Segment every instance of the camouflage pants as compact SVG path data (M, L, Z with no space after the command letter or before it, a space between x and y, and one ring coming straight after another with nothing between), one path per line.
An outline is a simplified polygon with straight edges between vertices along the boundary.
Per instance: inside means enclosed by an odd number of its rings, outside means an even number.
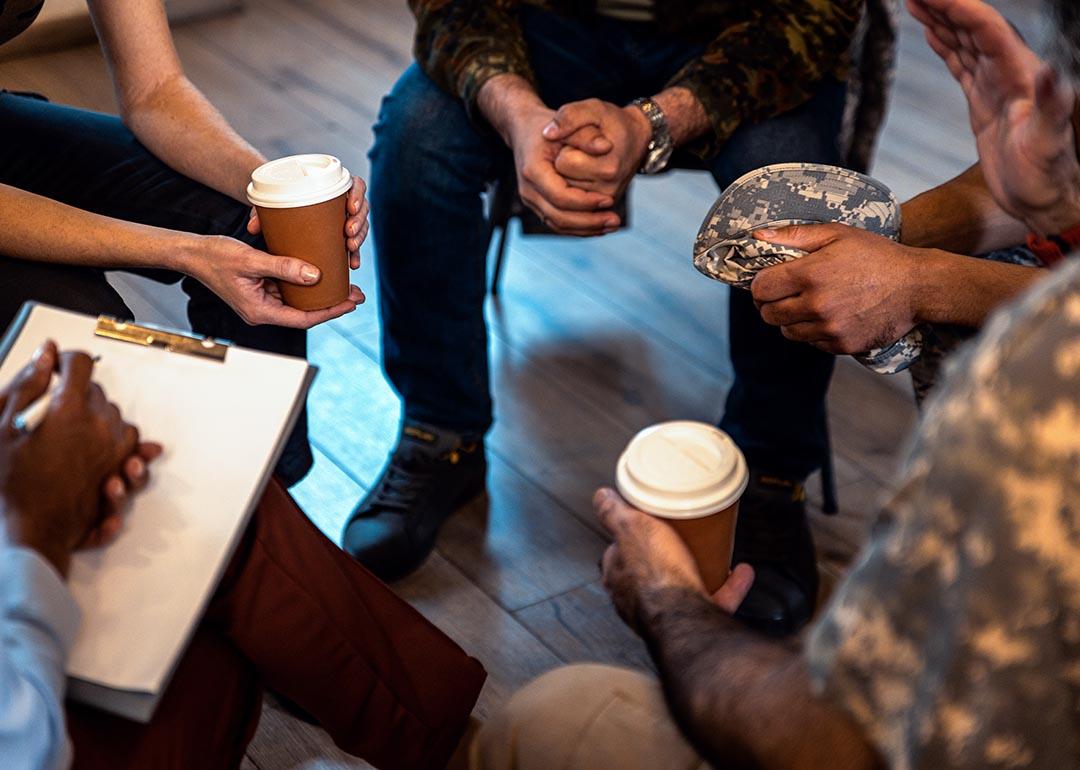
M944 365L947 359L966 342L978 334L980 329L946 324L931 325L927 324L921 327L923 331L923 345L921 357L910 368L916 401L921 407L927 397L940 381ZM1031 267L1043 267L1041 261L1025 246L1018 246L1011 248L991 252L979 257L988 260Z

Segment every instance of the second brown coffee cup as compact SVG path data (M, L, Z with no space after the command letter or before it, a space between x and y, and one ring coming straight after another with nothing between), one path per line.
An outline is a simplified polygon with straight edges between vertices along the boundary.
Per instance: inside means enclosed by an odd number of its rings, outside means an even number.
M655 425L640 432L630 442L617 463L616 488L628 503L664 521L677 532L693 556L707 591L714 592L724 584L730 572L739 500L747 485L750 476L742 453L727 434L710 425L689 421L675 421Z
M302 285L279 281L283 299L288 306L308 311L324 309L344 301L349 295L349 269L345 230L348 192L352 185L351 175L334 156L308 154L282 158L265 164L254 171L248 189L248 198L257 209L263 232L270 253L302 259L320 269L320 279L315 285Z

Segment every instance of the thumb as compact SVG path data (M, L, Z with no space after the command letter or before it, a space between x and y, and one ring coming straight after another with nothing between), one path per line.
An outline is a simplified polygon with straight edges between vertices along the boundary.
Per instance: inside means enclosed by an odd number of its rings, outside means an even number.
M754 238L783 246L800 249L811 253L822 248L835 240L838 235L838 225L832 224L802 224L779 228L767 228L755 230L752 234Z
M253 272L259 277L277 279L293 284L309 286L318 283L321 277L321 271L315 266L303 260L297 258L284 256L275 256L267 254L261 254L253 268Z
M749 564L741 563L736 566L724 584L713 594L713 601L727 613L732 615L736 612L752 586L755 578L754 570Z
M256 208L252 207L247 224L247 231L253 235L258 235L261 231L261 222Z
M614 145L602 132L599 127L589 123L568 136L564 141L569 146L594 156L604 155L612 150Z
M574 103L563 106L559 109L548 124L541 130L544 138L550 141L560 141L564 140L585 126L600 126L593 112L581 104Z
M35 352L32 360L17 374L12 382L0 395L3 411L2 421L5 428L9 428L17 414L47 392L53 374L57 367L58 353L55 343L50 340L41 345Z

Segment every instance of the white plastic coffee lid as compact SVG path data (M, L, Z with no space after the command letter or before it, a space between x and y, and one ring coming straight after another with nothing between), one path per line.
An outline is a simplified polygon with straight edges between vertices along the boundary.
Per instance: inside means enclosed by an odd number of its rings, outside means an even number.
M646 428L633 438L619 459L616 474L616 485L621 495L635 507L661 517L686 519L703 517L728 507L740 497L747 486L749 475L744 456L728 435L712 425L690 421L672 421Z
M337 197L349 190L352 184L351 174L336 157L320 154L305 154L281 158L264 164L256 169L247 188L248 199L253 205L269 208L291 208L317 204Z

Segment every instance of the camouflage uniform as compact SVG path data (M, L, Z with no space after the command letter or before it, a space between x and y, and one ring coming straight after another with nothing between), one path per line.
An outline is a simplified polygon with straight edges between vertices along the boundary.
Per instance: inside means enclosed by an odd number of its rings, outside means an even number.
M1043 768L1053 770L1076 767L1080 751L1080 260L1069 260L1012 306L992 317L977 344L950 360L945 383L929 404L899 492L886 507L860 559L811 635L807 652L815 682L862 726L893 770L924 768Z
M854 79L844 133L849 166L865 169L883 114L888 81L893 65L898 0L867 0L865 21L859 26L865 0L656 0L656 23L662 35L707 44L706 52L673 76L668 85L687 87L704 106L714 132L689 148L703 158L711 157L742 122L759 122L804 104L824 76L831 75L843 82L851 73ZM461 98L472 116L476 116L475 101L482 83L499 74L516 74L535 82L526 43L517 19L517 10L525 4L580 18L595 13L594 3L571 0L408 0L417 21L414 56L425 72L445 91ZM854 38L868 57L860 59L854 72L848 73L848 52Z

